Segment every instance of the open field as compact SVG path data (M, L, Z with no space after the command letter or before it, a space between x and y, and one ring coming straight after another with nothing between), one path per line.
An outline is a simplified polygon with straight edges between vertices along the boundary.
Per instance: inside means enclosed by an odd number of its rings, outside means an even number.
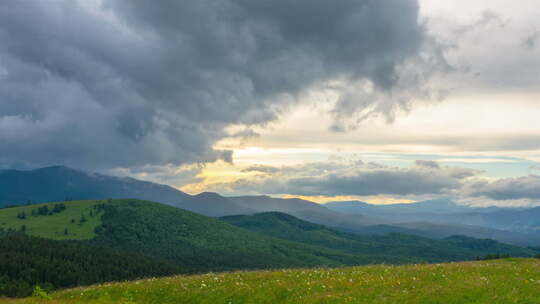
M106 284L63 291L47 295L50 299L33 298L14 300L0 300L0 303L20 304L27 303L157 303L284 303L437 303L443 304L482 303L540 303L540 259L506 259L499 260L441 264L394 266L369 266L329 269L261 271L171 277L159 279L150 279L131 282Z
M6 230L11 229L20 231L23 225L26 227L25 233L32 236L58 240L85 240L94 238L96 236L94 229L101 224L101 213L94 209L94 205L98 204L100 201L73 201L71 202L49 203L8 208L0 210L0 230ZM61 204L65 205L66 209L60 212L49 215L32 215L32 211L44 206L52 210L55 204ZM17 215L24 212L26 219L17 218ZM84 222L81 222L81 216L84 216Z

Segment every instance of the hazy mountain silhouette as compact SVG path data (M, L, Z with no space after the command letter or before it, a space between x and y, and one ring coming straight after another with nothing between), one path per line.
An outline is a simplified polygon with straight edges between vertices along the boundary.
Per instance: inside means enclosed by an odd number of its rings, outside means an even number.
M96 199L135 197L142 199L149 199L158 195L171 204L186 199L188 195L172 187L138 180L126 177L116 177L76 170L62 166L53 166L29 171L11 170L0 170L0 204L6 205L11 204L16 205L25 204L29 202L45 202L71 200Z
M192 196L172 187L155 183L139 180L127 177L116 177L77 170L62 166L53 166L29 171L11 170L0 170L0 206L42 202L51 202L69 200L104 199L113 198L133 198L154 201L178 207L206 215L215 216L250 213L250 210L240 206L231 201L216 194L203 193L196 196Z

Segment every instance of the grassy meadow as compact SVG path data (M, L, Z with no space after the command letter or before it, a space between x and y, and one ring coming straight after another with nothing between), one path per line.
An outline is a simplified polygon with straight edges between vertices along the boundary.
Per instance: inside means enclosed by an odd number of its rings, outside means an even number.
M32 210L36 210L44 205L51 209L58 203L48 203L24 206L2 209L0 213L0 230L5 230L12 229L20 232L23 225L26 227L25 233L32 236L40 237L57 240L86 240L94 238L96 235L94 231L95 227L101 225L101 213L95 210L94 207L100 201L74 201L70 202L60 202L67 207L63 211L49 215L32 215ZM26 219L18 219L17 215L24 212ZM81 222L81 216L84 216L85 221Z
M540 259L506 259L500 260L440 264L393 266L380 265L330 269L257 271L170 277L158 279L151 279L122 283L112 283L68 290L17 300L0 300L0 303L20 304L27 303L154 303L159 304L176 303L205 303L209 304L228 303L299 303L439 303L443 304L484 303L494 304L518 303L529 304L540 303Z

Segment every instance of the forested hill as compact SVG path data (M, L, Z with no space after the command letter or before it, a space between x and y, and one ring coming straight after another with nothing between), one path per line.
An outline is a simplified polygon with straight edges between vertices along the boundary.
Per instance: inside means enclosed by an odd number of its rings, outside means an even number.
M35 268L30 261L41 254L39 271L52 274L42 281L56 287L72 286L63 281L72 269L88 269L88 265L80 262L96 251L70 247L53 249L65 243L86 247L102 248L136 255L143 266L149 257L156 259L156 263L174 264L175 268L151 266L157 272L142 272L136 268L126 274L106 273L87 272L88 280L77 281L76 285L98 282L103 278L122 279L140 275L169 273L194 273L252 269L295 268L354 265L382 263L393 264L473 259L477 256L497 253L518 256L534 255L534 251L518 247L504 245L494 241L459 238L441 241L395 234L377 238L355 236L303 221L285 214L275 213L263 214L250 217L232 217L221 220L200 215L181 209L157 203L131 199L81 201L43 204L0 209L0 234L12 235L16 233L59 241L42 240L44 251L33 245L38 244L31 239L30 244L37 252L29 254L27 260L12 257L20 254L10 246L11 257L5 258L18 266L8 274L0 274L0 278L11 281L15 278L21 278L30 286L37 282L27 275ZM75 250L73 265L67 268L60 265L62 252ZM97 255L89 258L100 270L103 259ZM126 258L121 255L113 255L112 260ZM59 252L60 257L46 252Z
M455 236L442 239L432 239L423 237L393 233L382 235L361 235L342 232L328 227L304 221L288 214L276 212L269 212L252 215L244 215L221 217L222 220L239 227L262 234L282 239L334 249L354 254L389 256L405 256L418 258L419 261L426 261L433 262L467 260L493 253L502 253L514 256L530 256L537 253L533 250L505 244L489 239L484 240L471 238L463 236Z
M80 240L95 246L109 247L131 251L168 260L183 266L190 272L288 267L332 266L374 263L401 263L411 261L409 257L382 258L377 255L369 256L354 255L341 251L274 238L239 228L219 220L162 204L145 201L127 199L125 200L82 201L33 205L10 208L0 210L0 230L9 231L22 231L30 235L59 240ZM55 207L62 204L65 208Z
M277 239L242 229L221 221L180 209L152 202L133 200L116 200L106 205L98 235L91 243L99 245L127 249L162 258L190 267L195 271L218 271L223 270L323 266L330 266L385 262L404 262L408 259L383 260L376 256L367 257L351 255L340 251Z
M367 257L354 255L334 250L276 239L238 228L218 220L161 204L135 200L110 200L106 201L83 201L43 204L0 209L0 296L24 296L29 294L36 284L48 290L104 282L181 273L194 273L229 270L350 265L387 262L403 263L410 261L405 258L383 259L375 256Z

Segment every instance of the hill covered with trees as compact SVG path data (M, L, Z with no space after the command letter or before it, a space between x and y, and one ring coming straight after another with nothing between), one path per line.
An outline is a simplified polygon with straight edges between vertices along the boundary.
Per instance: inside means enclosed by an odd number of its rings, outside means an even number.
M288 214L276 212L269 212L252 215L244 215L221 217L222 220L239 227L262 234L282 239L339 250L352 254L375 255L391 257L408 257L415 258L419 261L438 262L467 260L493 253L502 253L514 256L528 257L535 254L535 250L505 244L489 239L482 240L461 236L454 236L442 239L432 239L424 237L394 233L390 233L383 235L362 235L342 232L328 227L304 221Z
M237 216L215 219L163 204L132 199L105 200L52 203L0 209L0 234L4 234L2 251L7 271L2 278L5 286L12 286L2 291L3 295L24 295L35 285L57 288L83 285L112 280L121 280L153 275L157 276L175 273L189 274L232 270L292 268L332 267L381 263L394 264L467 260L490 254L507 254L515 256L531 256L535 254L534 250L502 244L495 241L456 237L440 240L397 234L382 236L362 236L340 232L323 226L310 223L285 214L273 212L251 216ZM17 284L24 287L20 293L12 287ZM134 265L122 266L127 261L134 261ZM119 268L109 266L117 262Z

